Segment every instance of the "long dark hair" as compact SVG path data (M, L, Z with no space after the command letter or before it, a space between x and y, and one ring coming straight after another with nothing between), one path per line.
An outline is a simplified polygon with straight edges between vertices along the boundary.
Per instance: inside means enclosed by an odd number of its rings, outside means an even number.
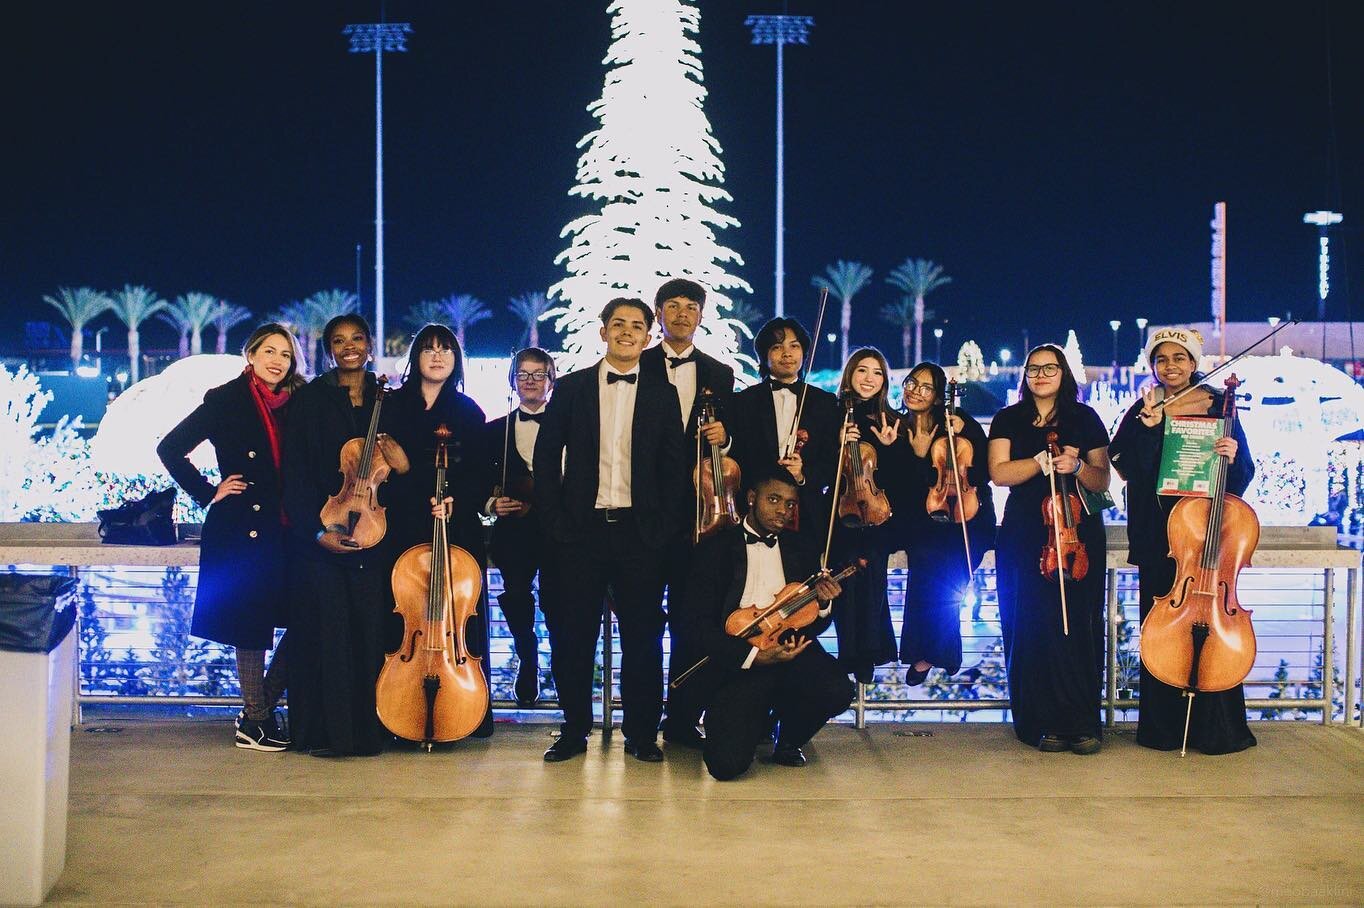
M1061 381L1058 389L1053 413L1054 421L1058 423L1070 417L1079 407L1079 391L1077 382L1063 350L1055 344L1047 343L1036 346L1030 350L1024 360L1019 390L1020 394L1020 404L1026 404L1032 412L1032 421L1035 425L1040 417L1033 394L1027 382L1027 367L1032 356L1039 352L1048 351L1053 353L1059 366Z
M869 357L875 360L883 372L883 383L879 392L871 399L873 410L889 418L894 416L888 404L888 388L890 372L888 364L882 352L873 347L864 347L858 349L851 354L842 371L838 391L840 398L845 394L851 394L857 400L856 392L852 389L851 382L854 371L861 360Z
M770 376L767 360L769 350L783 339L787 330L791 331L802 347L802 362L801 371L803 372L811 352L811 335L796 319L788 317L775 317L764 324L753 338L753 346L758 363L759 374L764 380Z
M464 357L457 338L450 328L441 324L430 323L421 328L413 339L408 351L408 361L402 377L402 387L406 389L410 383L414 392L420 390L420 376L418 360L420 353L425 350L435 348L449 349L453 353L454 362L451 374L445 381L442 394L446 388L462 388L464 378Z
M930 408L930 415L933 423L935 434L944 429L946 418L946 409L945 400L947 380L944 370L936 363L926 361L918 364L909 370L902 383L910 381L915 374L921 372L928 372L935 387L935 396ZM909 414L908 395L905 395L905 412Z

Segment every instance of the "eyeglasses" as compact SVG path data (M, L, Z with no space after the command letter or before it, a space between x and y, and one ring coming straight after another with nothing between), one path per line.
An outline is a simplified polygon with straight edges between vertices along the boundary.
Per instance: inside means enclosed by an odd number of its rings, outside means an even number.
M539 382L547 381L549 375L548 371L536 371L532 372L522 371L515 372L515 379L520 382L528 382L532 381Z
M1025 367L1025 372L1028 377L1034 378L1040 375L1048 378L1057 376L1060 372L1060 365L1053 362L1041 365L1029 365Z
M907 378L902 384L903 393L907 396L916 394L931 395L935 393L935 387L931 382L919 383Z

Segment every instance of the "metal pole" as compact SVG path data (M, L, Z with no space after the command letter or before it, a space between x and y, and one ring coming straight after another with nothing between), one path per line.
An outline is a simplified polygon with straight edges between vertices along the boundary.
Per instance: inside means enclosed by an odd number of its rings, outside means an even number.
M1322 725L1332 725L1333 713L1334 663L1333 655L1334 637L1334 568L1326 568L1324 572L1323 623L1322 691L1323 707Z
M784 317L784 149L783 60L784 42L779 41L776 45L776 197L774 313L776 317Z
M72 565L67 565L68 575L77 581L77 603L73 606L76 610L73 631L76 636L74 643L74 658L72 715L71 722L72 727L79 727L83 721L83 716L81 704L81 618L79 600L79 567Z
M380 42L375 48L376 72L376 189L375 246L375 328L379 357L384 354L384 298L383 187L382 76L383 46Z
M1116 721L1117 677L1119 636L1118 632L1120 608L1117 583L1118 579L1117 569L1108 569L1107 574L1107 614L1108 622L1107 637L1106 720L1106 727L1113 728Z
M856 696L854 712L855 716L855 728L860 730L866 728L866 684L858 682L856 686Z
M1344 724L1349 727L1355 724L1354 718L1356 702L1355 687L1359 677L1356 673L1359 655L1359 604L1357 600L1359 589L1357 567L1347 568L1347 617L1346 621L1347 639L1347 650L1345 666Z

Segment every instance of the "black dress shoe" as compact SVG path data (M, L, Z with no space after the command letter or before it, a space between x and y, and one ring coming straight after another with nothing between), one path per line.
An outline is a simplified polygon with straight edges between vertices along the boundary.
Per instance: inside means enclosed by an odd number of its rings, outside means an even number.
M905 680L906 686L917 686L923 683L931 670L931 668L922 670L915 670L912 666L906 670Z
M676 728L669 727L665 724L662 734L663 740L667 743L695 749L703 749L705 745L705 737L697 727L693 725Z
M514 692L517 705L523 707L529 707L538 701L540 694L540 682L537 663L533 660L522 660L519 667L514 687Z
M626 754L630 755L643 762L655 763L664 761L664 753L653 740L634 742L627 739L624 743L624 750Z
M768 762L789 767L801 767L807 764L807 760L800 746L778 743L775 748Z
M489 710L480 724L474 731L470 733L470 737L475 738L490 738L494 732L494 721L492 712Z
M586 738L577 738L561 737L544 752L543 761L551 763L565 761L586 752L587 748Z
M1070 749L1070 745L1068 741L1057 735L1046 734L1041 736L1038 745L1039 751L1051 753L1068 751Z

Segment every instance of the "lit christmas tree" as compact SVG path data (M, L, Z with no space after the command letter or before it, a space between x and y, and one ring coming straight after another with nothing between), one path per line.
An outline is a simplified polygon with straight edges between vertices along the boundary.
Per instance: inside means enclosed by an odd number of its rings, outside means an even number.
M716 210L714 204L732 199L721 187L724 170L719 158L721 151L703 111L705 91L696 35L699 29L699 10L682 0L616 0L609 7L613 39L604 62L608 67L601 97L586 108L601 124L577 144L586 149L579 160L573 195L600 202L600 211L571 221L560 234L573 240L555 261L564 264L569 275L548 291L559 304L544 315L564 337L564 354L557 360L561 372L588 366L605 351L598 332L600 308L614 296L636 296L652 306L653 294L662 282L673 277L689 277L708 289L706 316L698 332L701 347L710 354L752 373L757 364L740 349L740 334L751 336L750 328L730 316L732 291L753 292L748 283L724 270L731 264L742 264L741 256L718 242L715 229L738 226L737 220Z
M1076 333L1071 328L1063 348L1068 363L1077 383L1081 385L1087 384L1087 378Z
M973 381L983 381L987 375L981 347L974 341L968 339L958 351L956 380L960 382Z

